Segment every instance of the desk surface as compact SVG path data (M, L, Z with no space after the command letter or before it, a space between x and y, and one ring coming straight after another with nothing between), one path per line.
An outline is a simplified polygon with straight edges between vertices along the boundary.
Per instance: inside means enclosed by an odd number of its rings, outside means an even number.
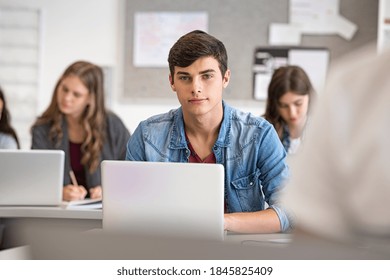
M59 207L0 207L0 219L5 227L2 248L7 249L28 244L36 248L30 257L37 259L384 259L388 259L390 251L385 254L380 252L331 244L316 241L312 242L306 239L302 241L296 239L290 234L243 234L227 233L224 242L179 239L148 236L133 236L126 234L115 234L102 230L102 210L87 209L83 210L67 209ZM5 258L14 258L8 254ZM18 251L5 251L9 252L20 252Z
M16 206L10 207L0 206L0 218L50 218L73 219L81 219L102 220L102 209L65 209L61 207L24 207ZM238 243L243 243L247 244L260 242L264 243L285 244L291 241L291 234L279 234L281 233L273 234L245 234L227 233L225 240L229 242Z
M27 207L15 206L0 206L0 224L4 226L3 239L0 243L2 249L7 249L28 244L28 238L35 235L40 235L46 231L50 233L53 229L57 229L61 231L71 230L80 233L92 229L102 227L102 209L66 209L62 207L45 207L31 206Z
M272 245L273 244L276 246L290 243L292 240L292 235L289 233L285 233L263 234L246 234L228 233L225 237L224 241L231 243L239 243L242 245L253 245L268 244Z
M27 207L15 206L0 206L0 218L54 218L77 219L91 219L102 220L102 209L65 209L59 206L57 207Z

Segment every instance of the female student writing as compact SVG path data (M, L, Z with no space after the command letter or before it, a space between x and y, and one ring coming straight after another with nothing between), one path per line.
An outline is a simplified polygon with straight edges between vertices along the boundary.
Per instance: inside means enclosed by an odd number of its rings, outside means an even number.
M266 108L264 116L275 128L282 143L288 153L292 154L296 153L301 143L302 138L307 121L309 108L313 98L314 92L312 85L309 78L303 69L298 66L289 65L278 68L273 74L268 89L268 95Z
M2 91L0 87L0 149L19 149L20 147L18 138L16 132L10 123L10 114L8 110L7 105L3 91Z
M120 118L113 113L106 110L104 102L104 86L102 69L96 65L85 61L77 61L67 68L56 84L50 105L32 126L32 149L62 149L65 153L65 163L63 197L65 201L84 199L85 197L96 198L102 198L100 166L101 160L118 160L125 159L126 147L130 134ZM71 178L72 173L75 177Z

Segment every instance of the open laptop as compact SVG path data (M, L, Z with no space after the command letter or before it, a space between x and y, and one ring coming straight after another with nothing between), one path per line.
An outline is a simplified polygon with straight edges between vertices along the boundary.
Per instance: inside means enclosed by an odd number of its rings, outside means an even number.
M64 163L65 156L63 151L59 150L0 150L0 206L57 206L61 204L63 183Z
M153 162L115 161L102 161L103 213L103 229L130 232L134 234L216 240L223 240L224 234L224 167L218 164L182 163Z

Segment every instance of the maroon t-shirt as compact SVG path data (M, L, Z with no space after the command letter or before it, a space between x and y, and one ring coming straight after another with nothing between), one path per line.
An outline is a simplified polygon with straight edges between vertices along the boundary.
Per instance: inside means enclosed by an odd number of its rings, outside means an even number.
M81 163L82 154L81 149L81 143L74 143L69 141L70 158L71 164L71 168L73 171L77 180L78 184L84 186L86 189L86 176L84 167Z
M197 155L190 142L187 139L189 149L191 153L189 157L189 162L192 163L216 163L216 159L214 153L209 154L203 161L198 155Z

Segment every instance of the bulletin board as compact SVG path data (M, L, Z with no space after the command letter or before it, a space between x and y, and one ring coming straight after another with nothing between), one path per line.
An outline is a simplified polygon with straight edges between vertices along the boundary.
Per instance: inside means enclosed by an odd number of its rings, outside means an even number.
M255 49L253 60L253 98L256 100L266 100L268 87L274 71L281 66L292 65L300 66L307 74L316 92L320 92L325 84L329 66L330 57L330 53L327 48L301 47L291 47L282 46L278 47L259 47Z
M205 12L208 18L207 27L209 33L222 41L227 49L229 60L228 65L231 71L231 80L224 93L224 98L228 100L242 100L255 101L253 93L253 53L258 46L268 46L269 24L274 23L288 23L289 9L289 0L245 0L241 1L233 0L188 0L184 1L170 0L147 1L141 0L125 0L124 32L123 77L123 97L131 102L142 100L149 103L151 99L163 100L176 99L176 95L171 90L168 79L169 73L168 67L138 67L134 65L134 29L135 15L140 12ZM343 55L368 43L375 42L377 38L378 12L378 1L366 0L340 0L340 12L347 18L357 24L358 30L352 40L348 41L336 35L318 36L303 36L300 47L327 48L330 54L330 63Z

